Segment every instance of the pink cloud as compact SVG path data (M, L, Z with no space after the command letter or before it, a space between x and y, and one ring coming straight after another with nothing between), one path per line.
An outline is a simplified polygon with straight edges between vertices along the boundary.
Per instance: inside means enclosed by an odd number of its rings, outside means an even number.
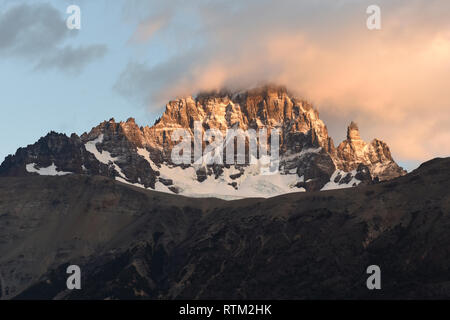
M250 87L262 82L274 82L282 84L313 102L329 120L337 121L343 133L347 122L353 119L357 120L366 138L378 137L388 142L395 156L404 160L423 160L436 156L450 156L450 91L448 87L450 80L450 4L439 1L378 1L382 9L382 31L368 31L365 24L367 5L360 1L321 1L313 2L283 1L278 2L250 1L235 7L225 3L199 6L196 26L192 31L192 38L201 37L204 45L185 56L181 53L155 70L148 70L150 75L164 74L154 93L149 86L149 99L158 98L158 102L201 91L228 87L236 89ZM146 35L164 31L164 26L156 24L141 25L136 32ZM340 135L335 128L330 133Z

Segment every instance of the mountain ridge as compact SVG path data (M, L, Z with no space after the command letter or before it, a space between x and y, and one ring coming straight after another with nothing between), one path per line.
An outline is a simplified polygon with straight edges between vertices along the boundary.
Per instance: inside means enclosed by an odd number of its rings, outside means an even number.
M363 183L372 183L378 180L387 180L407 173L396 164L386 143L375 138L369 144L360 139L358 126L353 122L349 125L347 138L336 147L316 109L305 100L291 96L286 88L272 85L234 93L227 92L205 93L170 101L166 106L166 110L153 126L139 127L133 118L117 123L113 118L98 125L80 136L73 134L69 137L52 132L33 145L19 149L14 156L9 155L0 166L0 176L7 176L64 172L103 175L146 188L191 196L208 196L211 189L216 196L230 199L242 196L269 196L298 191L313 191L333 188L350 187ZM198 166L175 165L171 159L171 152L177 143L170 138L175 129L183 129L193 136L195 123L200 123L201 130L215 129L225 134L230 129L250 130L267 130L269 147L272 130L281 130L279 174L274 179L257 177L260 169L250 164L248 154L244 165L219 164ZM206 148L211 141L202 141L202 149ZM224 149L232 146L224 144Z

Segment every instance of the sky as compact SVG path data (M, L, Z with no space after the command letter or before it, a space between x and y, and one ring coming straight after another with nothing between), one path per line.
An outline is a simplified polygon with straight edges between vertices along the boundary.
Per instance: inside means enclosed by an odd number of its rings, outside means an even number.
M361 135L367 142L376 137L388 143L396 161L410 170L422 162L435 157L450 156L450 2L445 0L281 0L277 1L257 0L172 0L168 1L130 0L56 0L52 1L0 0L0 109L3 120L0 129L0 160L18 148L33 143L50 131L81 134L113 116L118 122L133 116L139 125L152 125L164 110L165 103L177 97L196 94L200 91L224 88L242 90L267 82L280 84L313 103L318 110L336 144L345 139L346 127L352 119L359 124ZM79 5L81 12L81 29L69 30L66 26L68 5ZM367 7L374 4L381 8L381 30L368 30L366 23L368 18Z

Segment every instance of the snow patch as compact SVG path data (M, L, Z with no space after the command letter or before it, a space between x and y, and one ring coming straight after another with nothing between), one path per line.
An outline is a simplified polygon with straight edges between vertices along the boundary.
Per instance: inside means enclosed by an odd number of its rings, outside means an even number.
M103 134L100 134L95 140L89 141L85 143L85 147L87 151L93 154L98 161L104 164L108 165L111 163L113 164L114 168L118 174L122 177L126 179L126 177L119 166L114 162L120 158L118 157L112 157L110 153L110 152L103 150L99 152L96 146L97 143L102 143L103 141Z
M46 167L39 168L38 169L37 164L33 163L27 164L26 167L27 172L32 173L37 173L40 175L56 176L63 175L72 174L72 172L70 172L58 171L57 168L53 162L50 166Z
M137 153L147 161L152 169L157 171L158 169L155 163L151 160L149 151L144 148L139 148L138 146L137 151Z
M341 170L336 170L330 178L330 180L321 190L321 191L338 189L350 188L356 185L357 186L361 181L355 178L356 172L357 174L356 170L351 171L352 179L347 183L345 183L339 184L339 180L338 182L334 182L334 181L339 174L340 174L342 178L341 179L347 175L348 173Z
M189 167L184 169L179 166L170 166L166 164L162 164L159 170L161 178L173 180L173 185L180 190L179 194L191 197L214 197L229 200L239 199L253 197L259 197L268 198L287 193L298 192L304 192L305 189L294 186L304 179L296 174L281 174L280 172L270 175L261 175L259 166L249 166L244 168L244 173L239 177L233 180L229 176L240 172L234 165L229 168L223 168L223 173L216 179L214 174L210 175L203 181L199 183L194 167ZM155 186L155 190L164 192L173 193L169 188L158 181ZM237 190L231 185L234 181L238 188Z
M145 186L139 183L132 183L125 179L121 177L115 177L115 181L116 180L123 183L131 185L145 189L148 189L146 188L145 187Z

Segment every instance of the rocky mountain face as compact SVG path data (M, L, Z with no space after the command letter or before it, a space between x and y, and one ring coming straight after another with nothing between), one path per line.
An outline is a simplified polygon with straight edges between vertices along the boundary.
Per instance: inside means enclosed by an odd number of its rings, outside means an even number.
M397 165L393 159L387 144L380 140L376 139L372 140L369 144L363 141L360 136L358 126L352 121L347 130L347 139L340 144L337 149L337 154L340 161L341 168L347 171L352 170L358 166L361 163L369 165L372 176L382 180L386 180L405 174L404 170Z
M0 299L448 299L450 295L448 272L450 265L450 158L429 161L407 175L391 180L352 189L288 194L268 199L245 199L232 201L210 198L193 200L189 198L142 189L99 176L73 174L56 177L46 176L0 177ZM81 290L66 290L67 267L74 264L81 268ZM367 290L366 283L369 276L366 271L371 264L381 268L381 290Z
M388 180L402 175L406 172L395 163L386 144L376 139L368 144L361 140L357 126L352 122L348 128L347 139L336 148L323 122L311 104L290 94L285 87L265 86L251 90L235 93L226 91L200 94L195 97L182 98L169 102L164 113L153 126L139 127L131 117L125 122L106 121L79 137L74 133L70 137L51 132L33 145L18 149L15 155L8 156L0 167L0 176L57 175L78 173L113 177L122 182L159 191L197 197L214 196L229 199L248 197L268 197L291 192L324 190L355 186L362 183L369 184L376 180ZM252 163L247 151L244 163L224 164L192 164L197 160L193 156L191 164L177 164L171 159L172 150L180 141L172 141L172 135L175 129L185 129L194 138L195 124L199 124L203 135L209 129L220 131L225 138L229 129L252 130L259 131L263 129L268 131L267 142L270 150L273 130L280 132L279 144L280 158L277 164L278 172L271 175L261 175L261 165ZM214 141L200 138L202 150ZM237 142L223 141L224 149ZM246 140L246 152L250 141Z

